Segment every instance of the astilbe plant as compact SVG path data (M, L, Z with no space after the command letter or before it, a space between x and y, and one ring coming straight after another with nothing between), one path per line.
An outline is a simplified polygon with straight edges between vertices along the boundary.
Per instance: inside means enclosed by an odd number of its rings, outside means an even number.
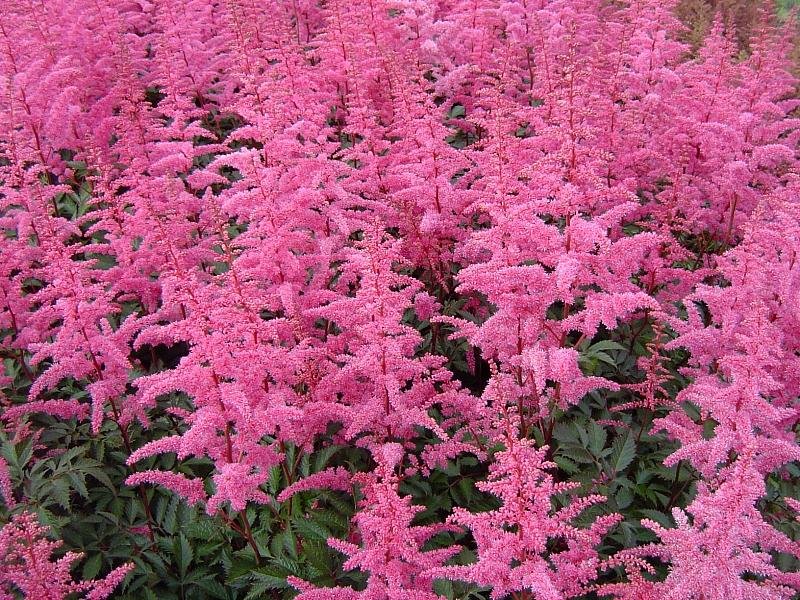
M799 553L795 543L765 522L757 509L759 500L765 495L763 476L800 458L793 431L797 421L797 412L790 407L798 392L795 373L784 368L796 360L791 349L796 330L792 295L783 291L794 277L796 210L785 202L785 194L790 194L797 182L792 182L787 190L763 200L753 217L741 245L727 254L719 270L732 284L724 288L701 287L696 298L686 299L695 303L689 324L675 324L685 331L670 345L686 345L692 350L693 360L703 361L690 368L695 379L676 399L696 406L699 420L713 422L713 436L704 435L703 426L678 408L653 424L681 442L681 448L667 458L667 465L686 459L705 479L688 509L694 520L691 525L685 514L675 509L679 527L675 532L650 523L663 539L666 556L673 560L673 570L665 585L708 597L793 597L798 578L778 572L771 564L769 552ZM700 301L710 308L713 320L710 327L704 327L695 312ZM745 573L757 574L764 582L741 579ZM734 312L741 303L748 307L748 315ZM692 539L693 550L686 550L686 539ZM713 586L716 596L701 590ZM776 230L782 233L780 241L774 237ZM729 296L725 302L713 295ZM755 260L760 266L751 271Z
M492 599L505 597L555 599L576 597L585 592L584 586L595 578L599 561L594 547L599 544L603 536L621 517L614 514L605 515L584 528L575 525L574 520L587 508L604 500L603 496L591 495L575 498L562 507L556 498L578 488L580 484L573 482L556 482L552 474L557 465L547 459L548 445L537 449L529 439L520 438L520 420L514 405L508 406L509 378L497 374L489 384L485 397L499 415L495 424L494 442L503 448L493 456L487 481L477 484L480 489L497 497L502 503L500 508L488 512L472 513L462 508L456 508L450 520L469 529L477 545L478 560L475 564L464 566L449 566L433 570L439 575L470 581L492 588Z
M166 597L251 597L274 592L306 598L560 598L789 599L800 589L796 522L798 358L798 109L791 25L778 26L771 3L741 11L732 1L716 16L696 2L667 0L337 0L90 2L24 0L0 11L0 341L2 345L0 494L4 499L2 544L8 597L107 597L118 586L133 598L149 585ZM26 510L32 507L54 524L89 509L95 525L117 510L114 526L131 540L136 569L110 560L107 579L76 584L69 572L76 553L52 561L56 546ZM29 475L54 460L88 450L109 473L91 472L113 499L70 470L76 503L59 487L61 506L45 511ZM193 549L177 515L217 528ZM187 576L188 560L209 558L216 575ZM63 537L70 547L87 538L77 522ZM168 567L160 554L171 545L177 558ZM678 18L698 21L689 31Z
M370 572L365 590L357 592L351 588L313 588L301 580L292 582L302 593L297 597L306 600L343 599L389 599L412 598L416 600L434 600L441 597L431 591L436 569L460 549L457 547L423 550L423 545L434 536L453 528L445 523L425 526L411 524L423 507L411 504L411 497L399 495L397 470L402 468L404 449L397 443L388 443L374 449L377 467L373 473L355 475L352 483L360 486L364 498L360 501L361 510L354 519L360 544L336 539L329 540L329 544L349 557L344 568L356 568Z

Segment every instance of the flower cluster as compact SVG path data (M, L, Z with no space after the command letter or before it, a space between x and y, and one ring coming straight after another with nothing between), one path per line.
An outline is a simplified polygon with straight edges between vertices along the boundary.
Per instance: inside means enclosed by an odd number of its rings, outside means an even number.
M0 530L0 597L12 600L21 592L25 598L48 600L59 600L79 594L87 600L103 600L108 598L133 568L133 564L129 563L117 568L101 580L83 581L73 581L70 571L71 564L81 558L80 553L68 552L54 561L52 554L63 544L59 541L49 541L47 529L40 525L35 515L21 512Z

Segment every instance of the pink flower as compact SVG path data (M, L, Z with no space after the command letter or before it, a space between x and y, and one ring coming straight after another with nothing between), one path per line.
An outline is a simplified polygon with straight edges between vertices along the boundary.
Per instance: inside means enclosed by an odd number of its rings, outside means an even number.
M48 530L40 524L32 513L23 512L14 516L11 521L0 529L0 590L10 598L20 592L26 599L63 600L77 593L87 600L103 600L109 597L134 567L134 563L128 563L115 569L102 580L73 581L70 571L72 563L81 558L81 554L68 552L61 558L53 560L51 556L54 550L61 546L61 542L47 540Z

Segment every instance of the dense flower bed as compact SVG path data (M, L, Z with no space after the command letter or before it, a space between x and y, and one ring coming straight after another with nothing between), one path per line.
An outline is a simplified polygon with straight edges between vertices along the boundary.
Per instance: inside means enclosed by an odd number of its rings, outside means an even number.
M4 364L0 400L0 598L65 598L381 600L487 599L790 600L799 591L800 229L799 123L791 34L767 4L745 33L720 15L705 29L686 30L672 0L95 0L21 0L0 6L0 330Z

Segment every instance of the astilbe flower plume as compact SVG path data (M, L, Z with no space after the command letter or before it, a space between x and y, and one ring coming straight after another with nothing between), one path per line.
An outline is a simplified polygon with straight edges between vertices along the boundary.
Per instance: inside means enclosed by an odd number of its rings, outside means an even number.
M27 600L65 600L78 594L87 600L103 600L111 595L134 565L130 563L118 567L101 580L74 581L70 573L71 565L81 557L80 553L68 552L56 560L52 555L63 543L48 539L48 529L40 525L35 514L24 512L13 517L12 521L0 528L0 593L4 599L12 600L20 592Z
M457 546L425 550L422 545L438 534L454 528L446 524L413 525L412 520L425 508L411 503L411 497L399 495L397 470L402 469L404 451L399 444L389 443L375 449L375 459L378 465L374 473L357 475L353 482L360 485L363 496L360 512L354 518L360 543L334 539L328 541L329 545L348 556L345 569L359 569L370 574L364 591L355 591L351 588L315 588L295 578L292 582L301 592L298 597L302 600L335 600L353 599L370 600L411 598L415 600L438 600L442 597L432 591L433 575L438 567L460 550Z
M678 394L677 401L689 401L699 408L701 420L714 419L713 437L704 436L702 424L695 421L678 405L653 427L666 430L669 436L680 441L682 446L665 460L669 466L686 459L705 479L687 511L695 518L692 524L680 510L675 513L678 530L664 529L653 522L648 525L661 535L664 545L655 549L658 555L674 562L666 585L692 597L704 589L718 589L718 598L791 598L800 583L793 574L785 574L774 567L769 552L775 551L798 555L797 545L764 520L757 503L765 495L764 476L790 462L800 460L800 451L793 437L798 412L790 408L798 392L796 373L784 367L796 361L794 339L797 329L791 307L798 299L785 286L795 278L797 206L786 198L797 184L793 179L786 190L764 200L749 222L742 243L724 257L720 270L732 283L725 288L702 286L697 294L712 311L712 324L706 328L694 309L688 323L673 320L681 335L667 346L690 348L694 365L686 370L694 376L694 382ZM743 577L747 573L758 574L764 582L753 582ZM735 310L742 303L748 307L747 316ZM692 551L687 551L687 539L692 539ZM758 261L759 269L753 269L753 261Z
M575 520L583 511L605 499L599 495L575 497L562 507L553 506L558 498L581 486L572 482L557 482L551 473L557 465L547 459L549 447L536 448L532 442L519 436L520 420L515 406L507 406L509 377L496 374L484 395L502 417L497 418L494 442L503 446L490 463L488 480L477 484L478 488L497 497L502 503L499 509L474 514L463 508L456 508L449 520L469 529L477 544L477 563L464 566L449 566L433 570L437 576L469 581L492 588L492 598L504 598L509 594L551 600L576 597L586 592L585 586L595 578L599 564L599 555L595 549L604 535L621 517L613 513L597 518L587 527L576 526ZM555 544L563 546L557 551L549 548Z

